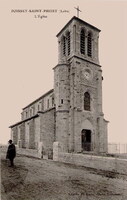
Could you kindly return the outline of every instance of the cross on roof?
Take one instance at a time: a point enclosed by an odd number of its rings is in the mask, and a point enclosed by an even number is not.
[[[74,7],[77,11],[77,17],[79,17],[79,12],[81,12],[81,9],[80,11],[79,6],[76,7],[78,8]]]

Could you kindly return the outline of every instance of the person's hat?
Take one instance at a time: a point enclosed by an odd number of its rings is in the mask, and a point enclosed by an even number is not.
[[[10,143],[12,143],[12,140],[7,141]]]

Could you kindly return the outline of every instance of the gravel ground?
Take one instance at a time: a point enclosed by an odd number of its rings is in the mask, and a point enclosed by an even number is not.
[[[42,160],[34,158],[31,158],[23,156],[17,156],[15,160],[15,168],[8,167],[8,162],[5,158],[4,152],[1,157],[1,175],[2,187],[1,200],[127,200],[127,176],[122,175],[108,172],[100,171],[83,167],[76,166],[74,165],[55,162],[51,160]]]

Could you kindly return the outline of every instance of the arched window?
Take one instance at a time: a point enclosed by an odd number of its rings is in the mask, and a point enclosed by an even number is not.
[[[92,35],[89,31],[87,41],[87,55],[90,57],[92,57]]]
[[[82,29],[80,33],[80,50],[81,54],[85,54],[85,31]]]
[[[71,44],[70,39],[71,41],[70,36],[70,32],[67,32],[65,36],[63,36],[61,41],[62,43],[62,54],[65,56],[69,56],[70,54],[70,46]]]
[[[68,55],[70,55],[70,32],[68,32],[67,35],[67,45]]]
[[[63,55],[66,55],[66,40],[65,35],[62,40],[64,41],[62,41],[63,45]]]
[[[84,95],[84,110],[90,111],[90,94],[87,92],[85,92]]]

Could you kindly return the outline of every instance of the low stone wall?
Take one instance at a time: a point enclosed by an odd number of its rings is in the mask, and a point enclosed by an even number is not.
[[[16,144],[16,154],[28,156],[39,158],[42,158],[42,154],[40,148],[39,150],[31,149],[19,148]],[[6,154],[8,146],[6,145],[3,146],[2,145],[0,149],[2,153],[3,152]]]
[[[40,156],[39,157],[39,152],[37,150],[33,149],[28,149],[18,148],[19,147],[16,148],[17,154],[22,155],[34,157],[39,158]]]
[[[17,146],[16,150],[17,154],[22,155],[33,157],[43,159],[41,158],[46,159],[51,159],[50,156],[51,155],[43,155],[42,146],[37,150],[33,149],[28,149],[18,148]]]
[[[122,159],[109,157],[98,156],[88,155],[81,154],[67,153],[61,153],[61,151],[58,155],[58,157],[57,161],[68,163],[70,163],[86,167],[94,168],[96,169],[103,170],[125,174],[127,175],[127,161],[126,159]]]
[[[53,159],[54,161],[58,161],[68,163],[75,164],[81,166],[97,169],[102,170],[108,171],[115,172],[122,174],[126,174],[127,176],[127,159],[123,159],[110,157],[102,156],[89,155],[78,153],[79,154],[71,153],[63,153],[62,150],[60,143],[56,142],[54,142],[53,149]]]

